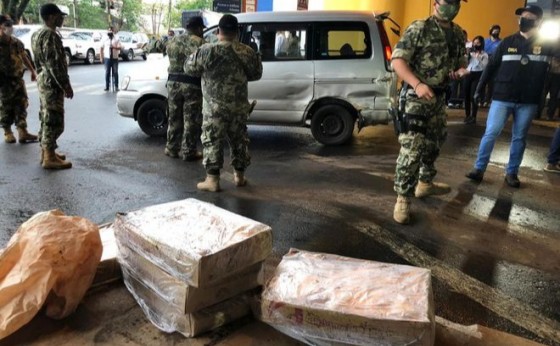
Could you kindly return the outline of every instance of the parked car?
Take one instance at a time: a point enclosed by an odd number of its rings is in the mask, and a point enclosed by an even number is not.
[[[103,34],[107,31],[97,30],[89,30],[79,29],[69,34],[63,41],[67,50],[70,54],[71,60],[82,60],[87,64],[93,64],[97,60],[101,60],[100,55],[100,49],[102,42]]]
[[[14,25],[14,31],[13,35],[22,41],[24,45],[25,50],[29,58],[34,62],[34,57],[31,44],[31,38],[34,33],[39,30],[44,26],[42,25],[27,24],[23,25]],[[58,31],[64,39],[66,37],[75,30],[72,28],[63,27],[58,29]],[[71,61],[71,57],[69,53],[69,47],[65,45],[63,40],[64,47],[67,54],[67,62],[69,65]]]
[[[134,60],[135,57],[140,56],[145,60],[147,59],[147,55],[144,50],[144,46],[148,41],[148,37],[144,34],[145,38],[141,35],[125,31],[119,31],[117,34],[121,42],[122,47],[121,52],[121,56],[124,61]]]
[[[263,74],[261,80],[249,83],[249,99],[258,101],[249,119],[250,124],[309,126],[315,139],[324,145],[337,145],[347,143],[351,138],[357,122],[359,130],[364,126],[389,123],[389,109],[396,97],[396,76],[390,66],[391,48],[384,25],[387,14],[374,14],[367,12],[328,11],[300,11],[296,12],[262,12],[238,14],[241,41],[259,51],[263,62]],[[136,119],[142,130],[149,135],[166,135],[167,119],[165,114],[167,94],[165,69],[167,60],[163,58],[150,63],[150,68],[143,67],[143,75],[126,76],[116,99],[119,115]],[[205,37],[208,42],[215,42],[216,26],[205,30]]]

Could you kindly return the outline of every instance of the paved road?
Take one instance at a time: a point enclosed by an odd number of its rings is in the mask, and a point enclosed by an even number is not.
[[[153,204],[191,197],[203,200],[270,225],[274,231],[274,254],[268,265],[273,266],[290,247],[387,262],[418,265],[433,269],[436,314],[463,325],[477,323],[513,333],[551,345],[560,344],[560,235],[558,211],[560,207],[560,177],[541,172],[553,129],[544,127],[533,127],[521,173],[522,188],[514,191],[503,184],[503,167],[508,155],[508,129],[497,144],[485,181],[477,186],[462,177],[471,167],[483,126],[463,126],[458,117],[451,118],[449,138],[438,164],[440,180],[451,184],[453,192],[446,196],[413,202],[414,225],[406,227],[395,224],[390,217],[395,199],[392,182],[398,145],[389,125],[369,128],[356,135],[351,145],[332,148],[318,145],[305,128],[250,127],[252,164],[247,173],[250,183],[245,189],[235,189],[230,172],[223,173],[223,192],[215,194],[198,192],[195,183],[205,175],[201,164],[171,159],[163,155],[164,139],[146,137],[133,120],[116,115],[115,94],[101,91],[104,87],[102,66],[73,65],[70,70],[76,97],[67,103],[66,130],[58,143],[75,166],[70,170],[53,172],[40,169],[38,145],[0,144],[0,201],[0,245],[5,245],[19,224],[38,211],[59,208],[68,214],[84,216],[98,223],[110,222],[116,212],[132,210]],[[35,85],[30,85],[29,123],[31,132],[37,129],[38,96]],[[133,68],[147,68],[144,61],[120,64],[122,78]]]

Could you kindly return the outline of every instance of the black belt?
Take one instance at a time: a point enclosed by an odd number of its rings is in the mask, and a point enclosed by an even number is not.
[[[197,86],[201,87],[201,78],[199,77],[195,77],[184,74],[169,74],[168,77],[168,81],[171,81],[185,83],[191,84]]]

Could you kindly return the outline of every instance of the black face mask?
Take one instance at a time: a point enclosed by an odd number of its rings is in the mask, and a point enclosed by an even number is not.
[[[532,19],[529,19],[524,17],[520,17],[519,24],[520,31],[524,33],[528,32],[536,26],[536,20]]]
[[[474,45],[473,48],[475,51],[480,51],[482,50],[482,46],[480,45]]]
[[[491,35],[494,39],[498,39],[500,34],[499,32],[492,32]]]
[[[114,36],[115,35],[111,32],[108,32],[107,34],[110,39],[112,39]]]

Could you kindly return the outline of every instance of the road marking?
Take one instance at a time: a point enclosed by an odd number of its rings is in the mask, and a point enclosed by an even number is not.
[[[501,291],[485,284],[473,278],[435,258],[397,236],[379,226],[370,224],[366,225],[357,225],[358,230],[367,235],[371,236],[377,241],[384,245],[413,265],[431,270],[433,276],[450,287],[453,291],[463,294],[502,317],[527,330],[545,339],[560,342],[560,322],[547,318],[531,307],[520,301],[505,294]]]

